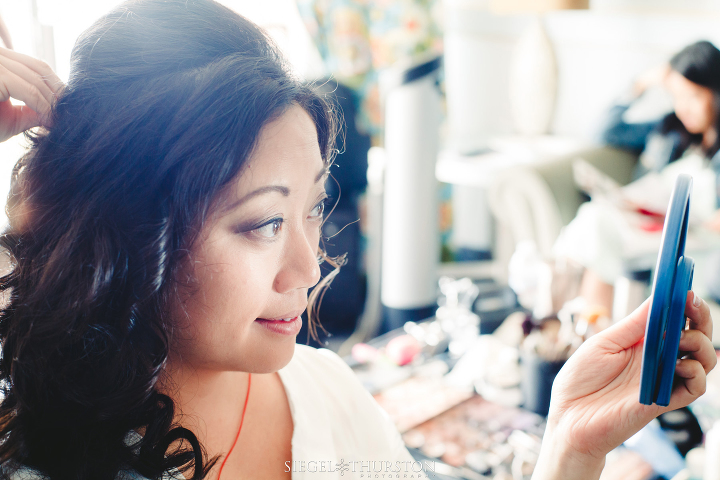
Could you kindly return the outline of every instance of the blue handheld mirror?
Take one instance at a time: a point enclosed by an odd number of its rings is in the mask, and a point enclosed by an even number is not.
[[[660,248],[651,292],[652,302],[648,315],[643,349],[642,368],[639,400],[641,404],[667,406],[670,400],[681,332],[686,326],[685,307],[688,292],[691,288],[694,268],[694,260],[684,255],[688,224],[690,197],[692,186],[692,177],[682,173],[677,179],[670,200],[665,220]]]

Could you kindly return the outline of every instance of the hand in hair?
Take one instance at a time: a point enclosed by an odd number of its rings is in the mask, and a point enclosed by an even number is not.
[[[664,63],[644,72],[637,77],[633,85],[633,93],[637,96],[642,95],[650,86],[661,85],[667,76],[671,69],[669,63]]]
[[[11,137],[28,129],[38,126],[50,126],[51,109],[59,90],[63,87],[63,83],[46,63],[26,55],[4,48],[0,47],[0,141],[4,141]],[[11,104],[11,98],[25,102],[24,106]]]

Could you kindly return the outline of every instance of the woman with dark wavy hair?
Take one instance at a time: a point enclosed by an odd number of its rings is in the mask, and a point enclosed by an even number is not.
[[[6,300],[0,316],[2,402],[0,406],[0,477],[14,479],[223,478],[356,478],[367,475],[381,460],[384,474],[420,476],[395,426],[336,353],[294,343],[307,305],[313,334],[312,298],[321,292],[319,263],[324,257],[318,243],[325,199],[324,184],[332,158],[335,117],[323,98],[289,74],[283,58],[260,28],[211,0],[137,0],[124,3],[89,28],[75,43],[69,82],[63,87],[45,64],[2,48],[0,53],[0,134],[4,138],[37,125],[28,153],[17,162],[8,207],[10,226],[1,238],[13,266],[0,282]],[[689,294],[686,312],[691,322],[679,348],[688,354],[677,366],[678,383],[669,408],[641,406],[637,401],[640,359],[647,306],[584,344],[558,376],[536,479],[597,478],[607,453],[664,410],[685,406],[704,391],[706,374],[715,364],[708,307],[699,297]],[[9,96],[25,101],[25,108],[9,104]]]

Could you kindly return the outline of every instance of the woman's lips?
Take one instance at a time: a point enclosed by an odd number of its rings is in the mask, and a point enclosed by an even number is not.
[[[298,315],[288,321],[284,320],[262,319],[259,318],[255,320],[264,327],[273,332],[284,335],[296,335],[299,333],[302,326],[302,319],[300,315]]]

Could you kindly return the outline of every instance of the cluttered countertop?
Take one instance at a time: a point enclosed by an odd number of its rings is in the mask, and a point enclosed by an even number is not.
[[[351,354],[344,358],[376,400],[394,421],[408,448],[417,460],[432,462],[434,470],[428,474],[429,478],[457,479],[529,480],[536,462],[544,429],[552,381],[566,359],[583,340],[576,332],[588,328],[587,319],[573,318],[571,323],[554,318],[529,326],[530,315],[522,309],[508,315],[487,330],[466,300],[478,298],[478,285],[467,279],[446,279],[440,282],[446,300],[435,316],[419,322],[407,322],[403,328],[388,332],[368,342],[355,345]],[[696,438],[683,439],[682,435],[697,436],[685,423],[701,426],[703,432],[709,431],[720,416],[720,371],[714,371],[708,379],[708,392],[685,411],[672,412],[676,416],[655,421],[608,456],[601,480],[645,480],[674,477],[686,473],[702,449],[695,448],[684,458],[688,450],[699,443]]]

